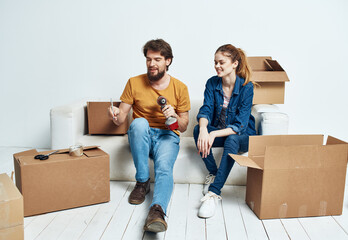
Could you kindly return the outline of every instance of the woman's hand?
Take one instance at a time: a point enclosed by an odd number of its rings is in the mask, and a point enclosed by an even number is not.
[[[207,128],[204,128],[204,127],[200,129],[200,131],[197,143],[198,151],[198,153],[202,153],[202,157],[205,158],[209,155],[210,151],[216,136],[215,135],[214,131],[213,131],[210,133],[209,134]]]

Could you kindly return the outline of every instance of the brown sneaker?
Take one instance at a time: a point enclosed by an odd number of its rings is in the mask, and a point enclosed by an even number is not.
[[[156,204],[152,206],[150,210],[144,226],[144,230],[146,231],[155,232],[162,232],[167,230],[167,224],[165,220],[164,219],[165,214],[162,209],[160,205]]]
[[[130,204],[139,204],[143,203],[145,199],[145,195],[150,192],[150,179],[147,180],[147,181],[143,183],[141,182],[136,182],[136,184],[133,190],[129,196],[129,198],[128,200]]]

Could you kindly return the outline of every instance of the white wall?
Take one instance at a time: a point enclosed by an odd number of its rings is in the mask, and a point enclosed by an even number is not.
[[[329,134],[348,141],[347,107],[348,83],[347,71],[348,47],[348,1],[342,0],[320,1],[316,0],[306,1],[249,0],[245,1],[217,0],[213,1],[203,0],[146,0],[118,1],[68,0],[52,1],[26,0],[0,0],[0,102],[1,106],[0,129],[0,146],[50,147],[49,118],[49,109],[86,97],[119,98],[128,77],[146,72],[145,61],[141,50],[144,43],[148,40],[156,38],[163,38],[171,44],[174,52],[174,60],[169,73],[186,83],[189,88],[191,98],[202,98],[205,81],[215,73],[213,67],[213,55],[217,47],[228,42],[244,49],[249,56],[271,56],[280,62],[287,72],[291,82],[287,83],[285,104],[281,108],[290,115],[290,133],[314,133]]]

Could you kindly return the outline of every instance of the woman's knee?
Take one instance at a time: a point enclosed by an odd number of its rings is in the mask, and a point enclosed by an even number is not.
[[[231,135],[227,136],[225,141],[224,148],[228,148],[230,151],[235,150],[232,152],[238,152],[240,146],[239,137],[238,135]]]

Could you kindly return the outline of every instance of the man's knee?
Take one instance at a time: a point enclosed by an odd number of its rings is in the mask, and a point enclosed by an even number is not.
[[[158,174],[170,176],[173,174],[173,169],[169,164],[163,163],[158,163],[155,167],[155,172],[156,176]]]
[[[130,133],[135,132],[138,134],[139,134],[144,131],[148,131],[149,125],[148,121],[144,118],[137,118],[133,120],[129,128]]]

